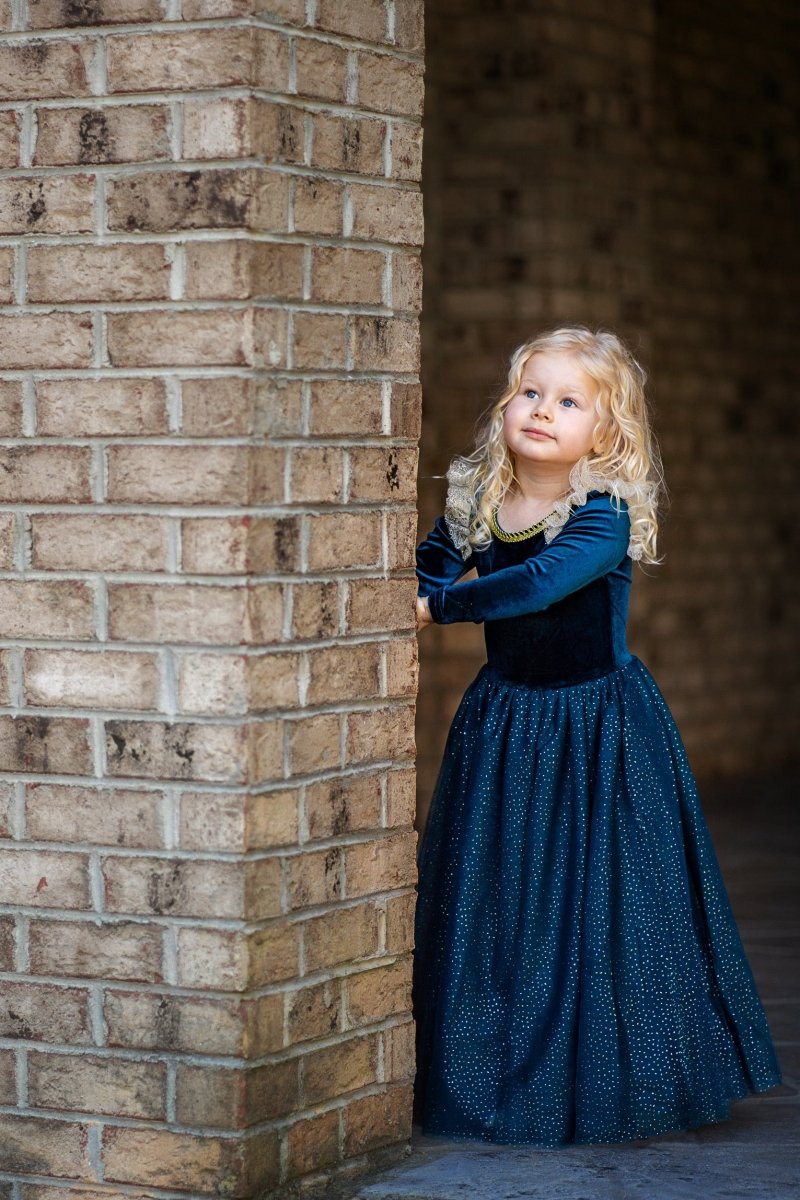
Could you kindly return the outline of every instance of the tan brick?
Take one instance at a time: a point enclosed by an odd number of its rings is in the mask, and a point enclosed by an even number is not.
[[[0,580],[0,636],[14,638],[89,638],[93,628],[92,594],[86,584],[76,581],[29,581],[23,582]]]
[[[243,714],[248,711],[247,660],[244,655],[216,654],[199,654],[181,654],[177,660],[177,674],[178,708],[181,713],[200,714]]]
[[[0,180],[0,233],[15,234],[92,232],[93,223],[95,179],[90,175],[69,175],[56,177],[11,177]],[[54,321],[55,317],[40,317],[34,319]],[[0,48],[0,63],[3,55]]]
[[[307,1174],[334,1165],[339,1159],[339,1121],[338,1110],[334,1109],[319,1115],[297,1120],[289,1126],[287,1133],[288,1156],[287,1169],[289,1179]]]
[[[309,652],[309,674],[307,703],[314,705],[352,699],[377,697],[380,685],[380,651],[377,643],[355,643],[329,647]]]
[[[287,892],[290,910],[332,903],[340,899],[343,893],[342,876],[343,853],[341,847],[332,847],[316,852],[309,849],[298,855],[287,857]]]
[[[399,759],[413,757],[415,753],[414,705],[390,708],[351,713],[348,718],[347,762],[358,762],[379,759]]]
[[[297,93],[301,96],[308,96],[322,100],[345,101],[347,90],[347,51],[345,47],[311,38],[299,38],[295,41]]]
[[[0,113],[0,165],[4,168],[16,168],[20,161],[21,114],[9,109]]]
[[[256,390],[253,380],[233,377],[188,378],[182,381],[182,432],[188,436],[227,437],[249,436],[253,431],[256,412]]]
[[[249,730],[250,782],[261,782],[282,779],[284,775],[284,752],[285,720],[270,718],[251,724]]]
[[[351,192],[353,207],[353,237],[414,246],[421,246],[423,239],[423,216],[421,192],[408,188],[363,184],[351,184]]]
[[[384,42],[387,36],[385,7],[382,0],[360,0],[356,3],[351,0],[320,0],[317,9],[316,25],[321,29],[351,36],[361,41]]]
[[[0,448],[0,500],[8,502],[55,503],[79,503],[91,500],[90,470],[91,456],[89,449],[77,447],[52,447],[36,445]]]
[[[168,111],[165,105],[109,105],[95,108],[82,107],[69,109],[39,107],[38,112],[38,129],[33,160],[35,165],[83,164],[148,161],[171,158]]]
[[[60,1043],[68,1045],[90,1045],[92,1041],[88,1007],[88,989],[75,987],[59,987],[43,984],[5,980],[0,998],[0,1028],[4,1037],[22,1037],[42,1042]]]
[[[403,579],[354,579],[348,582],[348,597],[346,611],[347,627],[349,632],[405,630],[415,627],[415,605],[417,585],[415,580]]]
[[[288,723],[288,738],[291,772],[298,775],[337,768],[341,766],[340,734],[341,716],[337,713],[331,713],[299,718]]]
[[[0,513],[0,570],[11,570],[13,563],[14,545],[16,522],[14,513]]]
[[[413,885],[416,881],[416,870],[415,855],[417,839],[416,830],[346,846],[347,898],[392,890]]]
[[[246,1075],[241,1069],[215,1069],[179,1064],[176,1070],[176,1119],[182,1124],[194,1127],[212,1127],[218,1129],[236,1129],[242,1126],[246,1099]],[[279,1064],[276,1073],[276,1085],[279,1076],[288,1064]],[[256,1115],[249,1109],[248,1117],[256,1120]],[[297,1073],[297,1064],[291,1064],[295,1077]]]
[[[179,446],[122,445],[110,447],[108,455],[108,497],[113,502],[192,504],[239,504],[247,502],[247,448],[239,446]]]
[[[411,1137],[413,1085],[408,1083],[378,1093],[355,1099],[345,1110],[345,1145],[348,1157],[363,1154],[382,1146],[394,1145]]]
[[[347,303],[371,304],[376,305],[382,304],[383,276],[385,257],[381,252],[324,246],[312,248],[312,274],[311,295],[314,302],[342,304]],[[344,389],[340,381],[330,381],[330,385],[338,382],[340,391]]]
[[[386,695],[391,696],[415,696],[418,690],[419,674],[419,654],[417,637],[400,640],[393,640],[385,644],[386,664]]]
[[[250,28],[240,27],[158,33],[149,32],[114,35],[107,38],[108,86],[111,93],[162,90],[190,91],[195,88],[204,88],[247,85],[251,82],[252,64],[252,37]]]
[[[295,313],[294,324],[294,365],[299,368],[344,368],[345,364],[347,325],[347,318],[340,314],[332,314],[313,312]]]
[[[28,0],[29,28],[34,29],[85,25],[88,18],[92,24],[123,23],[142,21],[158,21],[164,16],[158,0],[92,0],[90,16],[86,11],[86,4],[64,4],[62,0]]]
[[[315,436],[376,435],[382,433],[382,402],[380,385],[370,381],[338,380],[315,380],[311,386],[309,432]]]
[[[157,1120],[166,1120],[166,1063],[137,1062],[118,1058],[50,1054],[33,1051],[28,1054],[28,1095],[31,1106],[69,1111],[80,1111]]]
[[[92,769],[92,759],[89,724],[87,720],[60,717],[28,716],[13,717],[0,715],[0,758],[5,770],[25,772],[75,774],[89,774]]]
[[[345,1095],[351,1091],[366,1087],[376,1082],[378,1069],[378,1040],[375,1034],[345,1041],[308,1054],[304,1058],[304,1097],[307,1105],[317,1104],[324,1100]]]
[[[241,991],[249,985],[248,975],[249,961],[247,938],[240,932],[180,926],[176,931],[178,945],[177,974],[179,986],[204,988],[208,986],[208,979],[214,979],[215,990]]]
[[[342,229],[343,184],[335,181],[313,178],[297,178],[295,188],[295,228],[297,232],[333,235],[341,235]]]
[[[12,666],[12,652],[7,650],[0,650],[0,704],[9,706],[12,702],[10,682]],[[0,786],[0,826],[3,819],[2,813],[6,812],[5,803],[7,799],[5,789]]]
[[[275,299],[302,299],[304,295],[303,284],[303,264],[306,251],[302,244],[283,244],[275,242],[257,242],[252,248],[250,264],[251,284],[251,294],[260,298]]]
[[[117,640],[235,645],[241,641],[245,623],[245,589],[195,585],[165,585],[117,584],[109,587],[109,627],[111,637]]]
[[[294,163],[299,164],[306,162],[305,145],[305,132],[308,115],[303,109],[287,104],[264,100],[256,100],[252,108],[252,142],[250,152],[262,158],[264,162]]]
[[[139,922],[117,922],[98,925],[93,922],[63,921],[36,919],[30,923],[30,973],[57,976],[62,979],[73,977],[161,982],[162,932],[160,928]]]
[[[135,1049],[152,1050],[156,1049],[203,1054],[236,1055],[242,1052],[243,1031],[239,1000],[217,1000],[153,992],[131,992],[115,989],[105,993],[103,1015],[108,1028],[109,1045]]]
[[[45,302],[57,298],[62,301],[110,301],[165,298],[169,293],[169,275],[163,247],[156,245],[139,245],[95,246],[83,244],[63,246],[32,246],[28,258],[28,299],[33,302]]]
[[[392,282],[391,307],[396,311],[410,311],[416,318],[422,307],[423,276],[422,271],[421,255],[396,250],[392,256]],[[414,436],[405,425],[405,436]]]
[[[284,590],[281,584],[250,585],[247,596],[245,629],[241,640],[244,644],[265,646],[283,641],[284,597]]]
[[[7,1172],[29,1172],[31,1163],[35,1161],[37,1171],[48,1176],[75,1179],[90,1179],[92,1172],[88,1149],[88,1125],[73,1121],[49,1120],[43,1117],[25,1118],[2,1113],[0,1117],[0,1142],[4,1149],[3,1169]]]
[[[7,369],[90,367],[92,351],[92,320],[89,314],[56,313],[7,316],[0,316],[0,368]]]
[[[372,772],[367,774],[349,775],[334,779],[328,779],[306,785],[306,811],[309,837],[313,839],[334,837],[344,833],[379,828],[381,815],[381,790],[380,775]]]
[[[415,1050],[415,1022],[409,1021],[403,1024],[393,1025],[384,1031],[384,1078],[386,1082],[400,1081],[413,1082],[416,1073]]]
[[[290,193],[294,190],[294,182],[286,172],[278,172],[264,169],[259,172],[254,181],[250,217],[250,227],[255,230],[268,231],[274,234],[289,232],[288,218]]]
[[[344,981],[347,1027],[355,1027],[411,1011],[412,955],[407,955],[388,966],[378,966],[356,973],[348,974]]]
[[[183,722],[114,721],[105,721],[106,751],[108,774],[115,777],[181,779],[236,783],[245,781],[247,764],[244,748],[245,730],[235,725],[199,725]]]
[[[342,171],[377,176],[383,175],[383,149],[386,132],[386,122],[322,113],[314,113],[311,166],[321,170]]]
[[[21,435],[22,405],[22,384],[16,380],[0,380],[0,437],[16,437]]]
[[[181,523],[182,568],[185,572],[216,575],[243,574],[249,569],[250,555],[251,518],[238,516],[221,518],[186,518]]]
[[[86,855],[36,851],[3,849],[0,872],[0,903],[13,906],[50,907],[69,909],[85,909],[91,905],[88,875],[88,859]]]
[[[24,689],[27,702],[33,705],[138,709],[153,709],[158,707],[159,683],[158,663],[153,655],[106,650],[102,653],[60,650],[26,650],[24,654]]]
[[[81,787],[70,785],[30,783],[25,790],[26,829],[33,840],[102,844],[140,848],[158,848],[162,845],[161,814],[163,798],[158,792],[129,789],[112,790],[106,787]]]
[[[250,1140],[243,1147],[240,1140],[155,1129],[139,1129],[106,1125],[102,1132],[102,1157],[105,1180],[168,1188],[190,1189],[197,1193],[226,1192],[230,1195],[252,1196],[259,1189],[277,1184],[280,1164],[277,1132],[269,1131]]]
[[[80,516],[35,514],[31,517],[32,565],[39,569],[122,571],[157,571],[166,569],[167,551],[167,523],[163,519],[146,516]]]
[[[251,796],[248,801],[246,816],[245,844],[247,849],[261,849],[297,845],[299,841],[299,795],[297,789],[278,790]]]
[[[322,916],[309,919],[303,923],[306,971],[309,973],[327,968],[343,962],[353,962],[379,953],[379,930],[378,909],[376,905],[368,902],[332,910]]]
[[[424,81],[424,64],[385,54],[379,54],[364,50],[357,53],[358,73],[358,102],[360,107],[421,118],[423,111]]]
[[[18,41],[0,47],[0,77],[3,81],[3,94],[6,101],[17,99],[41,100],[52,97],[84,96],[90,93],[89,75],[95,47],[89,40],[78,39],[36,40]],[[51,181],[58,186],[66,181],[60,179]]]
[[[246,669],[248,709],[253,712],[261,712],[276,708],[294,708],[299,706],[299,675],[301,656],[291,652],[278,654],[273,653],[253,656],[247,660]]]
[[[224,98],[208,98],[198,101],[187,100],[183,106],[183,120],[181,157],[185,159],[240,158],[249,155],[251,151],[251,115],[254,102],[248,98]]]
[[[415,510],[401,511],[389,511],[386,516],[388,551],[387,566],[391,569],[413,568],[415,564],[415,551],[417,536],[417,514]]]
[[[422,397],[421,386],[417,384],[405,384],[393,381],[391,388],[391,426],[390,433],[394,436],[410,437],[418,439],[421,432],[421,417]]]
[[[386,821],[387,827],[412,824],[416,814],[416,783],[415,774],[412,769],[391,770],[387,775],[387,804]]]
[[[179,827],[179,848],[207,851],[243,852],[249,848],[246,839],[247,811],[246,797],[238,794],[202,793],[187,792],[182,795],[180,802]]]
[[[342,451],[337,447],[302,447],[291,452],[291,498],[292,502],[315,503],[337,503],[342,501],[344,493]]]
[[[246,16],[252,12],[253,0],[182,0],[182,20],[190,21],[224,17]],[[297,23],[302,23],[304,0],[271,0],[270,17],[276,19],[285,18],[291,20],[290,13],[297,15]]]
[[[290,1046],[306,1040],[328,1037],[342,1029],[342,981],[335,977],[314,985],[298,989],[290,994],[287,1020]]]
[[[110,856],[103,860],[104,898],[108,912],[134,913],[226,919],[248,919],[252,914],[263,918],[280,915],[281,865],[277,858],[248,863],[201,861]]]
[[[295,573],[298,568],[300,549],[300,518],[292,516],[253,518],[249,527],[248,548],[248,563],[251,570],[257,573]]]
[[[403,4],[396,9],[395,16],[395,44],[402,49],[422,52],[425,47],[424,6],[425,0],[404,0]]]
[[[159,379],[104,378],[100,379],[38,380],[36,385],[37,405],[37,433],[41,436],[75,437],[88,436],[152,435],[166,432],[168,428],[164,382]],[[29,255],[39,248],[32,246]]]
[[[246,311],[216,310],[110,313],[107,318],[109,358],[113,366],[206,365],[245,365],[251,361],[252,314]]]
[[[417,319],[363,315],[355,315],[350,328],[353,362],[355,368],[364,370],[377,369],[417,373],[420,367],[420,327]]]
[[[0,247],[0,303],[12,303],[14,298],[13,285],[14,256],[13,247]]]
[[[247,220],[254,181],[251,169],[210,168],[201,170],[150,171],[146,173],[108,180],[108,229],[126,232],[137,230],[164,232],[185,229],[241,227]]]
[[[397,180],[420,183],[422,174],[423,132],[422,127],[395,121],[392,125],[392,177]]]
[[[282,447],[265,445],[253,447],[250,452],[248,460],[249,474],[249,499],[252,504],[282,503],[284,499],[285,451]]]
[[[251,296],[252,258],[252,248],[249,242],[242,239],[237,240],[190,242],[185,249],[185,297],[192,299],[196,298],[243,299]]]
[[[343,512],[316,515],[309,520],[308,565],[310,571],[340,569],[344,566],[374,566],[379,564],[382,551],[380,513]]]
[[[378,448],[364,447],[353,448],[350,452],[350,483],[349,500],[354,501],[390,501],[414,503],[416,496],[418,453],[416,448],[387,446]]]

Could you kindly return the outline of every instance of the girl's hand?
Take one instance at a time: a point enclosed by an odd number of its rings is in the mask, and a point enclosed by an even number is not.
[[[417,597],[416,604],[416,630],[418,634],[425,626],[433,623],[429,608],[427,597]]]

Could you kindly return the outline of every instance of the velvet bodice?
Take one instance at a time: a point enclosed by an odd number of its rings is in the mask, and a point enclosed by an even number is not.
[[[494,537],[486,549],[472,552],[466,561],[450,536],[444,517],[438,517],[432,530],[417,548],[416,567],[420,596],[427,596],[433,621],[444,624],[467,620],[483,623],[488,664],[507,679],[536,686],[566,685],[595,677],[631,661],[625,637],[633,563],[627,552],[631,524],[624,499],[619,513],[608,493],[589,492],[586,504],[575,510],[555,538],[548,545],[543,532],[513,543]],[[458,582],[473,566],[479,578]]]

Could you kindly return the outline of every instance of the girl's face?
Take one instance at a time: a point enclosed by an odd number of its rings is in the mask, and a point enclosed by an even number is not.
[[[505,408],[503,431],[510,453],[529,461],[571,466],[592,449],[592,432],[599,416],[594,407],[599,388],[568,351],[539,351],[530,357],[524,367],[519,388]]]

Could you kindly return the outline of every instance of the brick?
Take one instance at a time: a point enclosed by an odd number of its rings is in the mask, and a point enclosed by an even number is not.
[[[370,903],[362,903],[333,910],[320,917],[311,918],[303,923],[306,971],[309,973],[328,968],[344,962],[353,962],[379,953],[379,923],[377,905]]]
[[[342,981],[334,977],[320,983],[298,989],[290,994],[289,998],[287,1020],[289,1036],[289,1044],[293,1045],[307,1040],[328,1037],[342,1029]]]
[[[349,582],[346,614],[348,631],[353,632],[400,630],[415,628],[416,581],[404,579],[354,579]]]
[[[345,1132],[344,1141],[347,1156],[363,1154],[383,1146],[394,1145],[411,1137],[413,1085],[407,1083],[378,1093],[356,1099],[345,1109]]]
[[[243,1145],[239,1140],[156,1129],[139,1129],[106,1125],[102,1132],[102,1157],[105,1180],[169,1188],[190,1189],[196,1193],[221,1194],[243,1197],[255,1194],[255,1190],[277,1184],[279,1175],[278,1134],[266,1131]]]
[[[63,842],[71,844],[85,843],[137,848],[158,848],[162,845],[161,814],[163,798],[158,792],[100,787],[31,783],[25,788],[25,812],[28,835],[34,840]]]
[[[91,488],[89,475],[91,463],[89,450],[77,447],[50,447],[37,445],[0,448],[0,500],[7,502],[50,503],[79,503],[91,500]]]
[[[333,903],[343,897],[342,874],[343,853],[340,847],[331,847],[316,852],[310,849],[287,858],[287,896],[290,910]]]
[[[3,94],[6,101],[21,99],[41,100],[53,97],[68,97],[88,95],[91,91],[89,77],[94,48],[90,41],[62,39],[55,40],[31,39],[0,46],[0,76],[3,80]],[[64,179],[51,181],[57,185],[64,184]]]
[[[415,564],[415,550],[417,538],[417,516],[416,511],[405,511],[397,510],[388,512],[386,518],[388,550],[387,566],[391,569],[400,569],[413,568]]]
[[[254,573],[267,573],[290,574],[297,571],[300,557],[300,519],[293,516],[267,517],[253,519],[249,527],[248,548],[248,566]]]
[[[92,1041],[88,1007],[88,990],[84,988],[56,986],[44,984],[5,980],[0,998],[0,1029],[3,1037],[32,1039],[36,1041],[79,1046],[91,1045]]]
[[[25,772],[73,774],[88,774],[93,769],[88,720],[61,717],[27,716],[14,717],[0,715],[0,758],[5,770]]]
[[[383,113],[394,113],[421,118],[423,111],[424,81],[423,64],[385,54],[376,54],[365,50],[358,52],[358,102],[360,107],[378,110]]]
[[[109,775],[116,777],[204,780],[210,782],[245,782],[246,762],[243,743],[245,732],[239,725],[198,725],[185,722],[130,721],[114,720],[105,722],[106,754]]]
[[[12,638],[91,638],[93,625],[92,595],[86,584],[76,581],[29,581],[23,582],[0,580],[0,636]]]
[[[246,1078],[243,1071],[236,1069],[212,1069],[179,1064],[176,1070],[176,1118],[180,1123],[202,1128],[235,1129],[242,1125],[246,1101]],[[273,1066],[276,1085],[287,1064]],[[297,1073],[297,1064],[290,1064],[295,1077]],[[248,1115],[255,1120],[255,1114],[248,1109]]]
[[[363,447],[355,448],[350,451],[350,483],[349,500],[354,501],[389,501],[414,503],[416,496],[418,453],[416,448],[386,446],[381,448]]]
[[[386,666],[386,695],[391,696],[415,696],[418,690],[419,674],[419,660],[418,641],[415,637],[402,640],[393,640],[385,644]]]
[[[386,40],[386,12],[382,0],[359,0],[358,4],[350,0],[319,0],[316,23],[318,28],[353,37],[361,41],[381,42]]]
[[[423,281],[421,255],[396,251],[392,254],[392,283],[391,306],[397,311],[408,311],[417,316],[422,306],[422,291]],[[409,425],[404,425],[405,436],[414,436],[409,429]]]
[[[343,185],[339,182],[323,179],[302,177],[296,180],[295,189],[295,228],[297,232],[337,236],[341,235],[342,227]]]
[[[23,655],[24,691],[27,702],[32,705],[136,709],[155,709],[158,705],[160,683],[157,659],[152,655],[106,650],[102,653],[60,650],[26,650]]]
[[[305,164],[307,160],[305,149],[306,138],[305,133],[307,121],[312,118],[301,108],[273,101],[257,100],[252,107],[252,140],[250,152],[269,162]]]
[[[376,176],[383,176],[383,151],[387,125],[383,121],[320,113],[315,113],[313,124],[313,139],[310,165],[321,170],[341,171]]]
[[[73,1179],[90,1179],[92,1171],[88,1150],[88,1126],[76,1121],[64,1122],[41,1117],[23,1118],[3,1113],[0,1117],[0,1142],[4,1149],[3,1171],[29,1173],[31,1162],[36,1163],[36,1170],[43,1175]]]
[[[190,21],[214,18],[244,16],[251,13],[253,6],[253,0],[183,0],[182,9],[183,20]],[[293,12],[299,13],[297,23],[302,23],[304,0],[271,0],[269,17],[278,19]]]
[[[299,677],[301,656],[289,652],[278,654],[272,653],[250,657],[246,664],[247,698],[249,712],[263,712],[278,708],[298,708],[300,703],[299,692]]]
[[[226,1055],[242,1054],[243,1032],[240,1006],[238,1000],[217,1000],[155,992],[128,992],[121,988],[105,992],[103,1014],[108,1030],[109,1046],[148,1050],[159,1049],[180,1052]]]
[[[245,714],[248,710],[248,691],[246,674],[247,660],[243,655],[217,654],[181,654],[177,660],[177,678],[178,708],[181,713],[217,715]]]
[[[32,302],[46,302],[56,297],[62,301],[112,301],[166,298],[169,293],[169,274],[163,247],[155,244],[136,245],[96,246],[83,244],[63,246],[32,246],[28,253],[28,299]]]
[[[347,93],[347,51],[344,47],[328,42],[319,41],[312,38],[298,38],[295,43],[296,67],[296,88],[298,95],[312,97],[315,99],[345,102]]]
[[[15,380],[0,380],[0,437],[16,437],[21,435],[22,407],[22,386],[20,382]]]
[[[283,846],[296,846],[299,841],[299,795],[297,789],[289,789],[269,792],[253,796],[248,804],[246,818],[247,823],[244,837],[247,849],[272,848]]]
[[[318,436],[345,436],[349,434],[372,436],[382,433],[382,401],[380,385],[370,381],[340,380],[317,380],[312,383],[309,424],[309,433]]]
[[[310,1106],[334,1097],[338,1098],[352,1091],[369,1086],[376,1082],[378,1069],[377,1038],[373,1035],[348,1040],[305,1055],[303,1060],[304,1076],[304,1093],[306,1104]]]
[[[342,315],[313,312],[297,312],[294,319],[294,365],[298,368],[344,368],[345,364],[347,325],[347,318]]]
[[[143,436],[167,433],[168,427],[164,381],[157,379],[104,378],[100,379],[38,380],[36,386],[37,432],[41,436],[78,437],[139,435]],[[55,252],[55,248],[48,246],[48,252]],[[38,248],[32,246],[29,255]]]
[[[399,181],[421,183],[422,171],[423,131],[421,126],[395,122],[392,125],[391,153],[392,157],[392,177]]]
[[[252,723],[249,729],[250,782],[261,782],[282,779],[284,775],[284,750],[285,722],[279,719],[271,718]]]
[[[413,757],[415,753],[414,708],[408,706],[350,713],[348,718],[347,761],[353,763],[378,759],[400,759]]]
[[[0,248],[0,302],[7,303],[12,303],[14,298],[13,287],[14,255],[12,247]]]
[[[288,739],[291,774],[300,775],[339,768],[342,764],[340,747],[341,735],[341,716],[336,713],[315,715],[297,719],[288,723]]]
[[[135,858],[131,857],[117,858],[110,856],[103,860],[104,897],[107,910],[111,912],[151,914],[221,919],[246,919],[251,915],[263,918],[280,915],[281,865],[277,858],[242,864],[232,862],[194,861],[182,859]],[[252,903],[257,896],[258,906]]]
[[[188,518],[181,521],[182,567],[185,572],[201,574],[226,575],[244,574],[248,569],[250,558],[250,540],[251,518],[237,516],[221,518]]]
[[[245,798],[241,795],[216,793],[210,794],[186,792],[182,796],[180,802],[179,829],[179,844],[181,849],[212,850],[231,852],[242,852],[246,847],[246,826],[247,818]]]
[[[415,830],[352,845],[346,848],[347,898],[394,890],[416,883],[416,870],[415,855],[417,834]]]
[[[389,771],[387,778],[387,800],[386,823],[388,827],[413,824],[416,814],[416,780],[413,770],[407,769]]]
[[[338,503],[343,500],[344,492],[343,469],[344,465],[342,451],[334,447],[304,447],[291,451],[291,501],[303,503]]]
[[[314,302],[339,304],[352,303],[382,305],[383,279],[385,257],[381,252],[322,246],[312,248],[312,270],[311,297]]]
[[[380,515],[375,513],[342,512],[318,515],[309,520],[308,567],[310,571],[340,569],[344,566],[374,566],[379,564],[382,550]]]
[[[173,90],[185,92],[197,88],[219,88],[227,86],[244,86],[251,82],[252,37],[250,29],[242,27],[207,30],[182,30],[177,32],[112,35],[106,39],[109,93]]]
[[[138,1062],[106,1056],[102,1057],[45,1054],[34,1051],[28,1054],[28,1098],[31,1106],[69,1111],[80,1111],[156,1120],[166,1120],[166,1064]]]
[[[311,583],[292,587],[292,638],[300,640],[329,637],[340,632],[339,604],[339,588],[335,582],[324,583]]]
[[[174,585],[115,584],[109,587],[109,629],[112,638],[124,641],[138,641],[237,645],[243,636],[245,617],[245,589],[197,585]]]
[[[371,185],[358,183],[350,185],[353,207],[353,237],[414,246],[421,246],[423,239],[423,216],[421,192],[407,188]]]
[[[115,503],[206,504],[241,504],[247,502],[247,448],[239,446],[189,446],[119,445],[108,448],[108,498]]]
[[[346,1018],[348,1027],[353,1028],[385,1019],[390,1016],[401,1015],[411,1010],[412,962],[410,954],[389,965],[372,967],[367,970],[347,975],[344,981]]]
[[[108,180],[108,230],[166,232],[182,229],[223,228],[240,227],[247,223],[254,182],[250,168],[208,168],[191,170],[158,171]]]
[[[139,922],[116,922],[97,925],[92,921],[84,922],[37,919],[30,922],[30,971],[34,974],[54,975],[64,980],[73,977],[155,982],[161,982],[162,933],[160,928]]]
[[[38,111],[38,127],[33,163],[38,166],[69,164],[122,163],[171,159],[168,111],[166,105],[108,105],[94,108],[84,107],[68,109],[40,107]]]
[[[82,516],[33,514],[31,518],[31,562],[36,569],[53,570],[131,571],[166,571],[168,549],[166,520],[150,516]]]
[[[384,1031],[384,1078],[386,1082],[400,1081],[413,1083],[416,1072],[415,1051],[415,1024],[412,1020],[402,1024],[394,1025]]]
[[[2,852],[2,869],[0,873],[0,903],[13,906],[50,907],[69,909],[83,909],[91,906],[88,876],[88,860],[86,855],[7,849]]]
[[[0,115],[0,165],[4,168],[14,168],[19,165],[20,157],[21,115],[13,110],[4,110]]]
[[[339,1160],[339,1121],[338,1110],[334,1109],[316,1116],[307,1117],[293,1122],[287,1130],[287,1149],[288,1153],[287,1170],[289,1179],[332,1166]]]
[[[162,7],[157,0],[91,0],[90,6],[85,3],[64,4],[62,0],[28,0],[28,21],[30,29],[53,28],[97,24],[157,21],[163,18]],[[91,13],[85,10],[91,6]]]
[[[113,366],[245,365],[251,361],[251,316],[247,311],[215,310],[111,313],[107,317],[109,359]]]
[[[181,157],[185,159],[241,158],[250,154],[252,133],[251,122],[253,103],[250,98],[208,98],[196,102],[188,101],[183,104],[183,119]]]
[[[14,544],[16,524],[15,515],[11,512],[0,513],[0,570],[10,570],[13,565]]]
[[[424,0],[404,0],[403,4],[397,7],[395,14],[395,43],[397,47],[405,50],[423,52],[425,45]]]
[[[336,702],[343,700],[374,697],[378,695],[380,684],[380,653],[377,643],[356,643],[324,648],[309,653],[309,675],[307,703],[312,705]]]
[[[0,180],[0,233],[9,234],[52,233],[72,233],[91,232],[93,227],[95,177],[91,175],[70,175],[58,177],[11,177]]]
[[[366,774],[348,775],[337,778],[324,780],[306,785],[306,810],[309,838],[314,839],[327,838],[358,831],[379,828],[381,815],[381,790],[380,775],[370,771]]]
[[[394,381],[391,386],[391,426],[390,433],[394,436],[410,437],[418,439],[421,432],[421,410],[422,396],[420,384],[404,384]]]
[[[284,599],[283,587],[279,584],[250,585],[247,596],[245,629],[243,640],[246,644],[265,646],[283,641]]]
[[[182,433],[187,436],[228,437],[249,436],[253,431],[256,414],[256,390],[253,380],[227,376],[223,377],[186,379],[182,381]]]
[[[54,368],[74,368],[91,366],[92,346],[92,320],[89,314],[56,313],[7,316],[0,316],[0,369]]]

